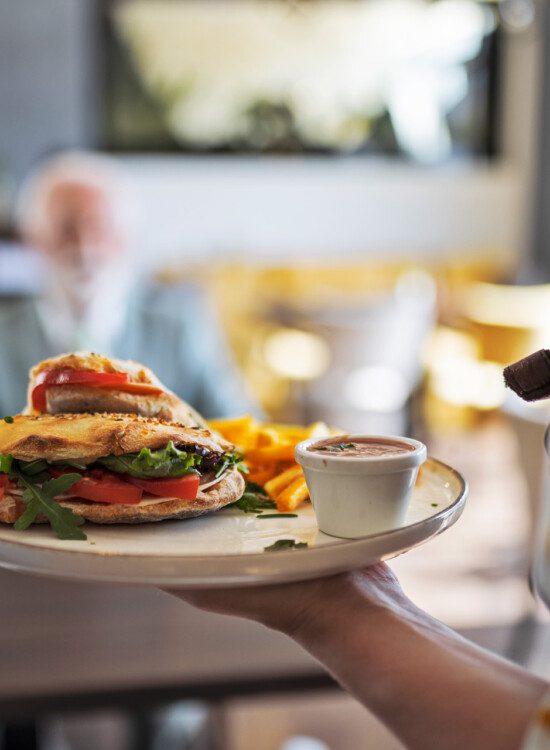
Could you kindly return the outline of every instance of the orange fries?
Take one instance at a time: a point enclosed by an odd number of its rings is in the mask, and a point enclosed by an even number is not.
[[[275,501],[280,512],[294,511],[309,496],[302,469],[294,460],[294,450],[296,445],[305,439],[340,434],[341,430],[333,430],[321,421],[306,427],[295,425],[268,423],[261,423],[249,414],[238,418],[210,420],[209,427],[234,444],[243,455],[250,471],[248,476],[249,480],[263,486],[269,497]]]
[[[304,500],[308,498],[308,490],[303,475],[294,480],[281,492],[277,496],[275,501],[277,505],[277,509],[281,512],[287,512],[295,510]]]
[[[286,488],[289,484],[304,475],[303,474],[301,467],[296,465],[284,471],[280,474],[274,477],[265,483],[264,488],[266,492],[271,499],[275,500],[280,492]]]

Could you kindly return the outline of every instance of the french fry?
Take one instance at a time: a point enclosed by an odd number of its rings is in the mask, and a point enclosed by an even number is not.
[[[252,463],[261,463],[265,464],[270,463],[274,463],[282,461],[292,461],[294,458],[294,444],[279,444],[253,449],[246,454],[246,460]]]
[[[279,444],[284,441],[282,441],[278,432],[272,428],[268,427],[263,427],[258,430],[256,439],[256,443],[255,447],[263,447],[271,445]]]
[[[251,415],[245,415],[239,418],[210,420],[209,426],[235,445],[244,455],[249,471],[247,479],[264,487],[268,496],[276,502],[278,510],[282,512],[294,511],[309,495],[301,467],[296,464],[294,456],[295,445],[306,439],[341,434],[341,430],[330,428],[324,422],[318,421],[308,426],[292,425],[276,423],[260,423]]]
[[[276,470],[275,464],[271,466],[263,468],[256,467],[250,470],[250,472],[247,476],[247,480],[255,483],[259,485],[263,486],[274,477]]]
[[[222,434],[226,434],[235,431],[239,432],[239,431],[251,429],[254,424],[255,420],[252,415],[243,415],[245,416],[235,418],[217,419],[207,421],[210,428],[219,432]]]
[[[301,467],[297,466],[290,467],[281,473],[275,476],[264,485],[264,488],[269,497],[275,500],[280,493],[293,481],[299,477],[303,476]]]
[[[279,437],[281,442],[299,442],[308,438],[308,428],[297,425],[293,425],[276,423],[266,423],[263,427],[263,429],[269,429],[276,433]]]
[[[242,417],[229,419],[212,420],[208,422],[209,428],[219,433],[226,439],[233,443],[240,448],[245,450],[256,445],[255,437],[258,429],[255,418],[249,414]]]
[[[275,501],[279,512],[289,512],[295,510],[299,504],[308,498],[308,490],[304,477],[299,477],[292,482],[276,497]]]

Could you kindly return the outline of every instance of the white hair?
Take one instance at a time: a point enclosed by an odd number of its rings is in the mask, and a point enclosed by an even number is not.
[[[33,237],[39,235],[47,222],[46,206],[48,198],[53,189],[62,182],[72,182],[98,188],[105,192],[112,207],[114,221],[118,229],[126,236],[132,236],[135,225],[134,205],[127,180],[123,170],[119,163],[107,156],[92,152],[80,151],[68,151],[53,157],[43,162],[25,178],[19,190],[15,203],[14,216],[16,225],[23,236]]]

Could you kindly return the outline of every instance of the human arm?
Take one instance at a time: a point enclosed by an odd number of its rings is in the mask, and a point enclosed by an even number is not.
[[[256,620],[293,638],[323,664],[345,688],[374,713],[412,750],[482,750],[517,750],[537,705],[548,686],[542,680],[467,641],[416,607],[405,595],[388,567],[382,564],[365,570],[311,582],[240,590],[172,592],[201,608]]]

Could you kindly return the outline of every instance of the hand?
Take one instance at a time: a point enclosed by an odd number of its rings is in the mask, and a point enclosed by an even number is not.
[[[203,609],[251,619],[291,636],[323,664],[346,689],[371,710],[412,750],[517,750],[536,706],[548,686],[538,678],[466,641],[416,607],[403,593],[397,580],[387,565],[382,563],[366,569],[318,580],[282,585],[223,590],[171,590],[173,594]]]
[[[251,619],[295,638],[321,624],[327,627],[333,626],[343,611],[360,603],[363,611],[384,609],[398,612],[414,610],[414,606],[405,596],[395,576],[384,562],[369,568],[326,578],[289,584],[247,587],[238,589],[200,590],[167,590],[172,594],[204,610]]]

